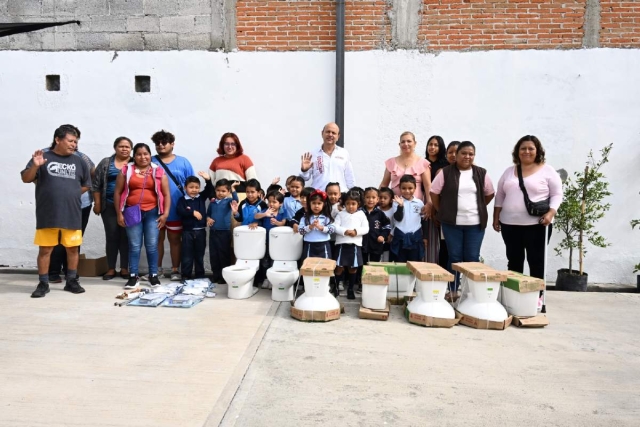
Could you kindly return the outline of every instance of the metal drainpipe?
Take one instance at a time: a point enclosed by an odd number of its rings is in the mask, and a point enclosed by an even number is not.
[[[336,57],[335,108],[335,121],[340,130],[340,138],[336,145],[344,147],[345,136],[344,121],[344,83],[345,77],[344,72],[345,54],[345,0],[336,0]]]

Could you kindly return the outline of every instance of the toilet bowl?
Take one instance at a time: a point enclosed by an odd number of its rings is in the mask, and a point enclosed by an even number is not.
[[[237,259],[236,264],[222,269],[222,275],[228,285],[228,297],[232,299],[246,299],[256,294],[259,290],[253,286],[255,275],[258,270],[260,261],[265,255],[266,251],[266,230],[260,226],[255,229],[251,229],[247,226],[240,226],[233,229],[234,249],[234,253]]]
[[[418,314],[436,318],[451,319],[455,319],[455,312],[453,308],[444,298],[447,290],[448,282],[438,281],[430,281],[416,280],[416,288],[417,296],[408,304],[407,309],[410,313]]]
[[[269,237],[269,254],[273,262],[273,266],[267,270],[266,274],[268,279],[272,286],[272,301],[292,301],[294,298],[294,286],[299,277],[299,273],[297,261],[302,255],[303,240],[301,235],[293,232],[292,227],[275,227],[270,230]]]
[[[227,297],[233,299],[246,299],[258,292],[258,288],[253,286],[256,273],[259,267],[259,260],[237,260],[237,264],[224,268],[222,271],[222,275],[227,283],[228,289]]]
[[[500,282],[483,282],[466,279],[467,283],[468,289],[457,308],[462,313],[480,319],[492,321],[501,322],[508,318],[507,310],[497,301],[500,288]]]
[[[274,266],[267,270],[267,277],[272,286],[272,300],[282,302],[294,300],[294,286],[299,277],[299,272],[296,261],[274,261]]]
[[[297,298],[294,305],[296,309],[314,311],[325,311],[339,309],[340,305],[338,301],[330,292],[330,284],[329,286],[330,277],[326,276],[304,276],[304,285],[305,291],[301,296]]]

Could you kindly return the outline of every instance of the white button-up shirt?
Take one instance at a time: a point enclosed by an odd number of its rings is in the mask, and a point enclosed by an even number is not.
[[[316,151],[312,153],[312,159],[313,165],[309,170],[300,174],[306,181],[312,180],[311,186],[316,189],[325,190],[327,184],[331,182],[339,182],[341,191],[345,191],[356,186],[355,178],[349,154],[347,150],[339,146],[335,146],[334,150],[331,155],[324,152],[321,147]]]

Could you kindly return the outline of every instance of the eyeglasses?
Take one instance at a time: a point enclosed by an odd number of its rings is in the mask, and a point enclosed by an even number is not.
[[[224,143],[223,145],[226,147],[236,147],[236,143]]]
[[[156,146],[161,145],[165,145],[172,144],[172,142],[166,141],[160,141],[155,143]]]

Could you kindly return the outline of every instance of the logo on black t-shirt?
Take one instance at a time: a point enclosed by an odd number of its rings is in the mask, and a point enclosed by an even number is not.
[[[52,176],[64,178],[75,179],[76,177],[76,164],[68,164],[64,163],[52,162],[47,165],[47,169],[48,173]]]

